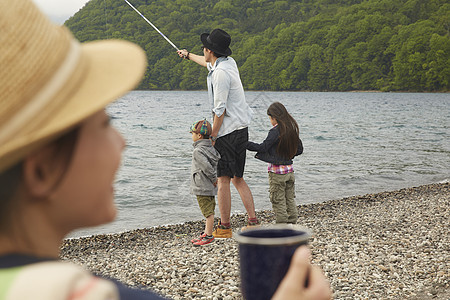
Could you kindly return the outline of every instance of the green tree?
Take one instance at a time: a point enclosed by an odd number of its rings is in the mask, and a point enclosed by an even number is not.
[[[232,55],[239,67],[244,88],[258,90],[332,90],[339,91],[360,90],[449,91],[450,3],[446,0],[277,0],[131,0],[132,4],[180,48],[185,48],[195,53],[201,53],[199,34],[220,27],[232,35]],[[123,39],[138,43],[147,53],[149,66],[139,89],[205,89],[205,69],[196,65],[179,59],[174,49],[160,35],[123,1],[103,0],[91,0],[78,12],[65,23],[81,42],[99,39]]]

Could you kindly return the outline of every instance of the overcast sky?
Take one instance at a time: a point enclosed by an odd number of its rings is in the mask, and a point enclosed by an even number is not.
[[[55,22],[59,24],[63,24],[65,20],[72,16],[90,0],[33,0],[33,2],[37,4],[37,6]]]

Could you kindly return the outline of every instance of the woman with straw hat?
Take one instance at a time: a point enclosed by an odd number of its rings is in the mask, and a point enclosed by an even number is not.
[[[66,235],[74,229],[98,225],[112,221],[117,213],[113,200],[113,183],[125,143],[121,135],[111,126],[104,110],[105,106],[137,85],[145,70],[146,58],[142,50],[135,45],[124,41],[104,41],[79,44],[67,29],[53,24],[28,0],[0,1],[0,299],[161,299],[158,295],[145,291],[131,289],[119,283],[93,276],[82,268],[67,262],[58,261],[60,244]],[[294,274],[287,277],[279,291],[283,300],[288,295],[296,297],[300,295],[298,290],[293,290],[298,275]],[[310,266],[307,257],[298,258],[298,266],[291,268],[293,272],[301,271],[304,275]],[[324,283],[322,276],[318,283]]]
[[[136,45],[123,41],[105,41],[80,44],[66,28],[54,25],[28,0],[0,1],[0,234],[0,299],[162,299],[158,295],[145,291],[133,290],[122,285],[93,276],[80,267],[58,261],[59,247],[64,237],[72,230],[83,227],[99,225],[113,220],[116,214],[113,198],[113,182],[125,143],[123,138],[109,123],[109,119],[104,110],[105,106],[134,87],[142,77],[146,66],[145,53]]]

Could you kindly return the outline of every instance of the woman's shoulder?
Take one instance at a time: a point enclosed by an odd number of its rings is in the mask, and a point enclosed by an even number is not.
[[[22,295],[26,297],[23,293],[29,291],[40,294],[53,293],[53,289],[56,285],[60,291],[65,291],[70,293],[70,289],[74,287],[74,280],[82,281],[80,284],[96,279],[96,284],[90,291],[96,295],[117,295],[114,299],[134,299],[139,300],[166,299],[150,291],[131,288],[116,280],[95,275],[89,272],[82,267],[69,262],[51,258],[45,258],[27,255],[17,254],[0,255],[0,277],[8,280],[11,284],[10,287],[19,287],[17,290],[7,290],[16,294],[22,299]],[[20,288],[23,282],[27,285],[26,289]]]

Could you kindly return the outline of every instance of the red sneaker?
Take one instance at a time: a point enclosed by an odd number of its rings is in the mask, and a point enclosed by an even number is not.
[[[206,238],[206,233],[204,233],[202,232],[200,236],[197,238],[192,239],[191,242],[194,243],[201,241],[205,236]]]
[[[194,246],[201,246],[206,245],[214,241],[214,236],[210,235],[212,236],[206,236],[202,238],[202,239],[198,241],[193,243]]]

